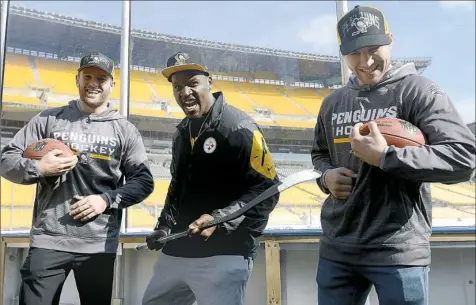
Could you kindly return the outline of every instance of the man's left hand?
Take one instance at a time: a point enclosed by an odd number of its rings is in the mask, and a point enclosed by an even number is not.
[[[191,224],[189,225],[190,233],[193,234],[198,234],[206,238],[206,240],[213,234],[216,228],[217,227],[213,227],[203,230],[203,231],[199,228],[204,224],[214,220],[214,217],[208,214],[202,214],[201,217],[196,220]]]
[[[75,195],[73,199],[79,200],[75,204],[71,205],[70,210],[70,214],[74,219],[78,219],[82,221],[86,221],[104,212],[107,207],[107,203],[100,195],[80,196]]]
[[[353,126],[352,132],[350,136],[350,141],[353,152],[358,158],[367,163],[374,166],[379,167],[381,163],[382,154],[388,146],[386,141],[375,122],[370,122],[369,125],[370,133],[365,136],[361,135],[359,130],[363,123],[359,123]]]

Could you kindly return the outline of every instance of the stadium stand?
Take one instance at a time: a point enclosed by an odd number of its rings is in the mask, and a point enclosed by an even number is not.
[[[13,55],[11,56],[6,56],[5,60],[6,72],[5,74],[4,85],[5,88],[13,88],[22,90],[25,89],[29,89],[31,85],[36,84],[31,67],[31,65],[29,61],[29,57],[25,56],[17,55]]]
[[[279,86],[234,82],[217,80],[214,87],[214,91],[223,91],[228,102],[232,105],[249,113],[254,113],[257,108],[270,110],[273,114],[291,117],[290,119],[277,121],[271,121],[271,126],[310,128],[314,125],[314,121],[302,121],[309,116],[315,116],[322,100],[316,90],[294,88],[294,96],[288,96]],[[73,98],[77,96],[77,88],[75,82],[75,77],[77,69],[77,63],[73,62],[7,53],[5,89],[26,90],[32,86],[43,89],[47,89],[50,94],[62,95]],[[160,74],[140,71],[131,71],[130,80],[131,113],[144,116],[183,118],[183,114],[176,103],[169,83]],[[169,112],[159,109],[151,109],[138,107],[138,104],[150,104],[160,100],[165,100],[174,108]],[[39,103],[39,99],[18,95],[8,97],[5,102],[20,103]],[[116,70],[115,77],[115,88],[109,97],[113,100],[120,100],[120,70]],[[32,76],[26,80],[16,78],[19,74]],[[298,121],[293,120],[292,117],[299,117]],[[48,100],[48,106],[54,106]],[[38,75],[35,79],[34,75]]]
[[[312,219],[319,219],[320,213],[320,207],[327,196],[318,187],[315,183],[303,183],[282,192],[278,206],[271,216],[270,225],[274,226],[311,225]],[[433,220],[445,220],[449,219],[462,220],[474,219],[476,214],[475,207],[475,200],[474,183],[464,183],[453,185],[443,185],[435,183],[431,185],[432,197],[434,203],[433,214]],[[2,230],[23,229],[31,225],[35,187],[31,185],[27,186],[14,184],[2,178],[1,209]],[[160,176],[156,173],[161,172],[162,177],[155,178],[155,190],[144,202],[129,209],[128,220],[128,226],[132,229],[147,229],[153,226],[163,206],[170,181],[170,174],[164,170],[158,172],[153,165],[154,176]],[[290,174],[300,169],[297,168],[279,169],[278,173],[283,177],[282,172]]]

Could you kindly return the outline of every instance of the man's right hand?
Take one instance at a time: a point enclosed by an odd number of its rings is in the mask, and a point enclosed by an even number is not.
[[[59,176],[64,174],[68,172],[73,169],[76,165],[78,161],[77,156],[67,157],[57,157],[63,152],[58,149],[54,149],[44,155],[38,163],[38,168],[41,176],[47,177],[52,176]]]
[[[164,247],[165,243],[161,243],[157,240],[168,235],[168,233],[166,229],[160,228],[156,230],[155,230],[146,237],[146,241],[148,249],[150,250],[154,250],[158,251]]]
[[[357,178],[357,174],[351,170],[343,167],[340,167],[335,169],[329,170],[325,175],[324,180],[326,186],[331,193],[334,198],[341,200],[346,200],[350,195],[352,191],[353,185],[354,187],[354,182],[353,178]]]

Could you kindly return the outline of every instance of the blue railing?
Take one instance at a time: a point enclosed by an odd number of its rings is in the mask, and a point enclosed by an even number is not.
[[[265,230],[264,235],[266,237],[282,237],[287,236],[291,237],[306,236],[311,236],[318,237],[322,235],[322,229],[287,229],[285,230]],[[432,235],[443,235],[474,234],[476,238],[476,226],[468,227],[435,227],[432,231]],[[28,238],[29,234],[28,232],[0,231],[1,237]],[[119,236],[124,237],[143,237],[147,236],[150,232],[124,232]]]

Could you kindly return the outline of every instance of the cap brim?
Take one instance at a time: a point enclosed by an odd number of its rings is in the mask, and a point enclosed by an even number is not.
[[[340,48],[342,55],[347,55],[356,51],[359,49],[366,47],[388,45],[392,42],[388,34],[378,34],[376,35],[371,35],[359,37],[349,42],[342,44]]]
[[[90,67],[94,67],[99,69],[105,72],[110,76],[113,78],[115,77],[108,71],[102,68],[102,67],[95,64],[88,64],[86,65],[85,65],[79,68],[78,71],[79,72],[84,69]]]
[[[169,79],[171,75],[178,72],[191,70],[200,71],[207,73],[209,72],[202,66],[198,64],[197,64],[189,63],[191,64],[177,65],[165,68],[162,70],[162,74],[165,78]]]

